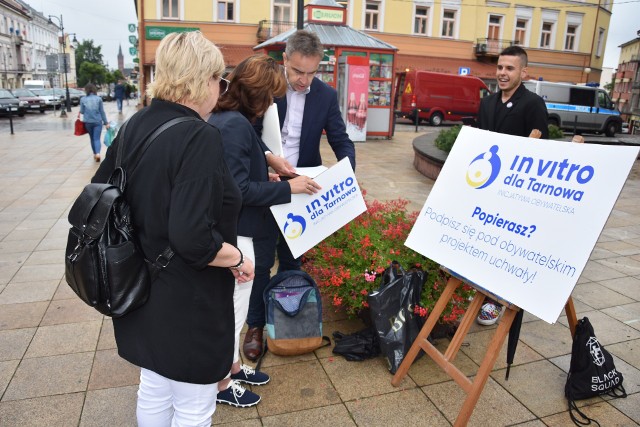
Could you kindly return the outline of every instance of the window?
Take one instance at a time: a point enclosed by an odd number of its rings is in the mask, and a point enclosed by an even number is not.
[[[567,30],[564,49],[566,50],[573,51],[575,50],[575,40],[577,32],[577,26],[573,25],[568,25]]]
[[[442,27],[442,37],[454,37],[454,32],[456,16],[456,10],[444,10],[443,14]]]
[[[163,0],[162,5],[162,19],[179,19],[178,6],[178,0]]]
[[[217,3],[217,13],[218,21],[234,21],[234,0],[219,0]]]
[[[427,28],[428,18],[428,7],[416,6],[415,8],[414,31],[414,33],[418,34],[422,34],[426,35],[428,32]]]
[[[525,45],[526,41],[527,24],[527,20],[523,19],[517,19],[516,24],[515,36],[515,40],[516,44],[523,46]]]
[[[553,23],[549,22],[543,22],[542,26],[540,43],[540,47],[543,48],[550,48],[551,46],[551,39],[553,28]]]
[[[596,49],[596,57],[598,57],[598,58],[602,56],[603,44],[605,30],[603,28],[599,28]]]
[[[274,21],[287,22],[292,22],[291,13],[291,0],[274,0],[274,4],[273,19]]]
[[[487,38],[496,40],[500,39],[501,21],[503,17],[495,15],[489,15],[489,24],[488,29]]]
[[[365,29],[372,30],[378,30],[379,7],[379,3],[377,2],[367,1],[365,9]]]

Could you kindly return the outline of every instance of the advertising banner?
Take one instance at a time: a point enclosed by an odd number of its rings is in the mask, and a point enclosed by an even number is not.
[[[313,179],[322,187],[319,192],[312,195],[302,194],[292,194],[290,203],[272,206],[270,208],[281,232],[285,239],[294,257],[299,257],[331,234],[352,220],[366,210],[363,196],[348,158],[345,158]]]
[[[407,240],[406,245],[466,278],[480,287],[550,323],[556,321],[584,268],[639,151],[638,147],[610,146],[524,138],[485,131],[464,126],[461,131]]]
[[[347,111],[346,130],[351,140],[355,142],[359,142],[366,141],[367,116],[368,102],[369,78],[369,67],[365,65],[357,65],[347,64],[347,92],[349,96],[347,107]]]

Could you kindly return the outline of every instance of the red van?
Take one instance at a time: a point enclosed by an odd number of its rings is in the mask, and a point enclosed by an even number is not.
[[[395,113],[396,117],[402,117],[410,119],[415,123],[415,109],[419,109],[419,117],[421,121],[428,120],[432,126],[439,126],[443,120],[454,121],[461,121],[463,117],[470,117],[477,118],[481,98],[488,95],[490,91],[482,80],[473,76],[466,76],[415,70],[396,74],[396,98],[394,104]]]

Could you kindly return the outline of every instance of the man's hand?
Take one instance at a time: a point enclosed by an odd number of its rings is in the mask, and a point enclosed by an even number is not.
[[[572,139],[572,142],[579,143],[584,143],[584,137],[581,135],[574,135]]]
[[[536,129],[532,129],[531,134],[530,132],[529,138],[541,138],[542,134],[540,130]]]
[[[296,176],[296,170],[286,159],[282,157],[276,156],[272,153],[266,153],[266,159],[268,164],[278,175],[291,177]]]

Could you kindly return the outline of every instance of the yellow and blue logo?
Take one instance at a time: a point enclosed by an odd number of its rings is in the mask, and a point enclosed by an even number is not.
[[[304,232],[306,228],[306,222],[303,216],[295,215],[292,213],[287,214],[287,220],[285,224],[283,229],[283,233],[285,237],[290,239],[294,239],[301,236]]]
[[[467,172],[466,179],[468,184],[475,189],[481,189],[490,185],[498,176],[501,166],[501,160],[497,153],[499,147],[494,145],[486,152],[479,155],[470,162]]]

